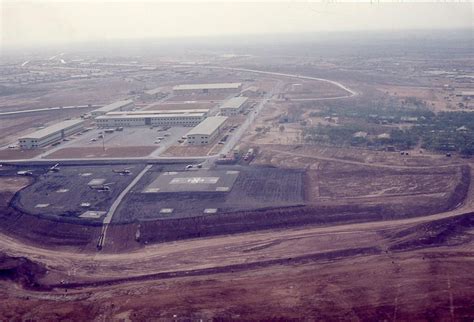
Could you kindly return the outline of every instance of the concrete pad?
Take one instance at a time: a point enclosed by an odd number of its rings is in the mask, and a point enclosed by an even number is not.
[[[159,193],[188,192],[229,192],[232,188],[233,185],[239,174],[239,171],[231,171],[231,172],[223,170],[206,170],[202,169],[197,171],[169,172],[164,172],[156,179],[146,187],[142,192],[146,193],[150,193],[154,192]]]

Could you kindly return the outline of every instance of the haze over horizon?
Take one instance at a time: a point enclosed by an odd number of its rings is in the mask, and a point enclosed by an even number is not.
[[[76,1],[35,1],[26,2],[2,1],[0,6],[2,19],[0,30],[2,48],[7,49],[12,47],[72,44],[88,41],[111,41],[119,39],[164,39],[171,38],[273,34],[286,33],[345,31],[400,31],[414,29],[428,30],[451,29],[467,29],[472,28],[473,15],[471,3],[388,3],[370,4],[307,2],[261,2],[257,3],[243,2],[235,3],[213,2],[204,3],[199,1],[174,3],[155,1],[140,2]]]

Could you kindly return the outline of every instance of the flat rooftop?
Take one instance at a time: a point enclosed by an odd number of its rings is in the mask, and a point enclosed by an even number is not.
[[[91,112],[109,112],[118,109],[122,107],[130,104],[133,103],[133,100],[122,100],[104,106],[100,108],[93,111]]]
[[[187,136],[194,135],[210,135],[225,122],[228,118],[224,116],[211,116],[213,117],[208,117],[187,133]]]
[[[167,114],[182,114],[182,115],[198,113],[208,113],[210,109],[184,109],[180,110],[158,110],[136,111],[130,111],[110,112],[106,113],[106,116],[117,116],[138,115],[146,115]]]
[[[176,114],[166,113],[159,114],[153,113],[149,113],[145,114],[140,114],[136,115],[132,114],[128,114],[122,115],[124,114],[116,115],[109,115],[109,114],[96,117],[96,120],[105,119],[133,119],[154,118],[171,118],[194,117],[198,117],[203,118],[208,114],[204,113],[189,113],[185,114],[181,113]]]
[[[239,171],[213,170],[200,170],[198,171],[164,172],[160,175],[141,192],[146,193],[162,193],[185,192],[230,192],[239,174]]]
[[[84,123],[84,121],[80,119],[75,119],[77,120],[69,120],[63,121],[34,132],[23,136],[19,139],[40,139],[65,129]]]
[[[224,109],[238,109],[249,99],[246,97],[234,97],[223,103],[223,105],[219,108]]]
[[[188,84],[178,85],[173,87],[173,90],[195,90],[214,89],[239,89],[239,87],[243,84],[239,83],[213,83],[211,84]]]
[[[158,88],[147,90],[143,93],[145,93],[149,95],[153,95],[163,92],[163,89],[160,87]]]

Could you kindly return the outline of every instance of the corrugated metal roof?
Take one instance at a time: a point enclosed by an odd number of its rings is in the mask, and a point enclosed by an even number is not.
[[[212,89],[237,89],[243,84],[239,83],[215,83],[211,84],[188,84],[178,85],[173,87],[173,90],[191,90]]]
[[[21,137],[20,139],[40,139],[47,136],[59,131],[66,129],[79,124],[84,123],[84,121],[79,119],[75,120],[67,120],[50,126],[32,133]]]
[[[233,97],[225,102],[220,108],[223,109],[237,109],[241,107],[248,99],[247,97]]]
[[[195,127],[188,132],[187,135],[210,135],[225,122],[228,118],[223,116],[212,116],[214,117],[209,117],[207,118]]]

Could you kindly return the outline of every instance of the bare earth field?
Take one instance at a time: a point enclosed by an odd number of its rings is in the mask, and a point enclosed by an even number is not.
[[[450,99],[452,101],[448,101],[445,97],[448,97],[453,92],[448,92],[434,86],[432,88],[426,87],[402,86],[377,86],[378,89],[388,93],[393,96],[396,96],[402,98],[414,97],[425,101],[428,103],[428,107],[435,111],[449,111],[454,109],[458,109],[457,103],[461,101],[453,95]],[[448,104],[452,106],[452,109],[448,108]]]
[[[3,261],[0,267],[4,277],[0,285],[0,293],[4,299],[0,304],[1,317],[6,320],[15,317],[27,318],[84,320],[99,316],[108,319],[142,320],[147,319],[283,319],[300,318],[369,320],[384,318],[390,320],[468,320],[473,314],[474,279],[470,273],[473,255],[473,213],[456,217],[425,222],[383,223],[376,225],[367,224],[315,229],[311,228],[230,236],[151,246],[125,254],[102,254],[93,258],[77,251],[51,251],[30,247],[26,248],[14,240],[2,238]]]
[[[340,88],[326,82],[318,81],[306,81],[300,79],[286,85],[283,91],[285,93],[284,97],[291,99],[302,99],[321,98],[336,97],[343,96],[347,95],[347,92]]]
[[[98,104],[107,104],[128,96],[130,91],[141,87],[140,83],[135,83],[127,81],[120,77],[109,77],[111,78],[80,80],[73,80],[51,83],[32,85],[25,87],[21,94],[17,94],[4,96],[0,96],[0,111],[24,110],[29,109],[49,107],[77,105]]]
[[[3,149],[5,150],[0,150],[0,159],[3,160],[9,160],[28,159],[33,158],[35,157],[46,151],[43,149],[30,150],[8,149]]]
[[[156,146],[137,146],[133,147],[109,147],[104,150],[100,147],[91,147],[87,148],[75,147],[61,149],[54,152],[44,157],[47,159],[57,159],[80,158],[97,158],[112,157],[116,158],[121,157],[141,157],[146,156],[153,152],[156,148]]]

